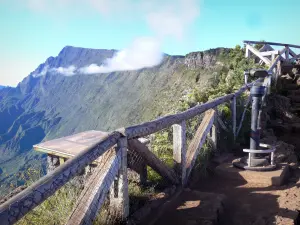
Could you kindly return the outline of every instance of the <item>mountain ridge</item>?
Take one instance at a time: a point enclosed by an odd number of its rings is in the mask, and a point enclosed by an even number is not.
[[[79,74],[72,76],[65,76],[55,73],[48,72],[41,76],[32,76],[36,72],[42,72],[45,67],[53,68],[73,65],[77,67],[89,65],[91,63],[101,63],[115,54],[117,50],[94,50],[67,46],[61,50],[58,56],[49,58],[14,88],[5,88],[0,90],[0,152],[2,156],[0,162],[0,168],[3,172],[0,176],[0,181],[3,185],[0,191],[4,193],[8,191],[9,184],[13,181],[21,185],[24,181],[14,178],[15,174],[23,171],[37,163],[42,163],[45,167],[45,155],[32,151],[32,145],[48,140],[92,129],[97,130],[110,131],[122,127],[132,125],[150,120],[169,112],[172,108],[185,93],[192,88],[204,88],[211,82],[216,73],[222,69],[222,64],[218,63],[221,55],[229,53],[230,49],[222,48],[190,53],[184,56],[177,56],[165,55],[161,63],[155,67],[129,71],[121,71],[101,74],[87,75]]]

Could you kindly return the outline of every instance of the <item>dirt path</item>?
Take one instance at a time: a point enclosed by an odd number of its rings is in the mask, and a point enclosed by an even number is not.
[[[170,224],[175,225],[213,225],[217,224],[226,225],[292,225],[297,224],[298,212],[300,209],[300,170],[296,169],[293,173],[286,185],[279,187],[268,187],[258,184],[250,184],[241,179],[235,179],[225,178],[213,173],[209,176],[200,180],[195,181],[176,198],[169,202],[167,206],[162,211],[163,207],[151,215],[146,223],[158,225]],[[221,215],[217,222],[218,215]]]
[[[300,171],[296,171],[288,184],[281,187],[264,187],[263,185],[255,184],[248,184],[242,181],[227,179],[215,175],[199,181],[191,187],[194,190],[223,194],[227,197],[224,215],[220,224],[229,225],[266,225],[273,224],[284,225],[297,224],[294,220],[297,216],[300,209],[300,183],[298,183]]]

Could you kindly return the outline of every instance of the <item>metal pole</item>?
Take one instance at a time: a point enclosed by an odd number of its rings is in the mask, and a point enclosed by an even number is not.
[[[253,100],[252,102],[252,106],[251,125],[250,146],[250,149],[257,150],[259,149],[260,135],[260,115],[262,104],[262,95],[263,97],[265,91],[265,87],[260,85],[260,83],[257,84],[260,86],[253,86],[251,89],[251,93],[250,91]],[[252,158],[253,157],[256,155],[252,154]]]

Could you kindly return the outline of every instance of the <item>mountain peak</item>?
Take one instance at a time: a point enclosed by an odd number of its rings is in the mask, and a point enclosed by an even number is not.
[[[108,54],[110,57],[112,52],[113,54],[118,51],[114,49],[98,49],[88,48],[78,47],[67,45],[62,49],[58,55],[59,56],[63,56],[63,57],[67,56],[71,54],[83,54],[81,53],[88,54],[104,55]]]
[[[113,57],[117,51],[113,49],[109,50],[105,49],[98,49],[86,48],[70,46],[65,46],[59,53],[56,57],[51,56],[43,63],[39,65],[37,69],[30,74],[35,77],[45,75],[49,70],[61,67],[67,68],[71,66],[74,66],[78,68],[87,66],[93,64],[101,65],[109,58]]]

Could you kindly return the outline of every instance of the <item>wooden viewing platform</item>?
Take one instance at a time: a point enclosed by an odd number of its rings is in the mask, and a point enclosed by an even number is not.
[[[33,146],[34,150],[48,154],[48,156],[55,156],[59,157],[60,161],[71,158],[83,151],[90,148],[108,135],[108,133],[103,131],[89,130],[91,131],[87,131],[64,137],[44,142]],[[93,163],[99,163],[101,159],[97,158]]]

